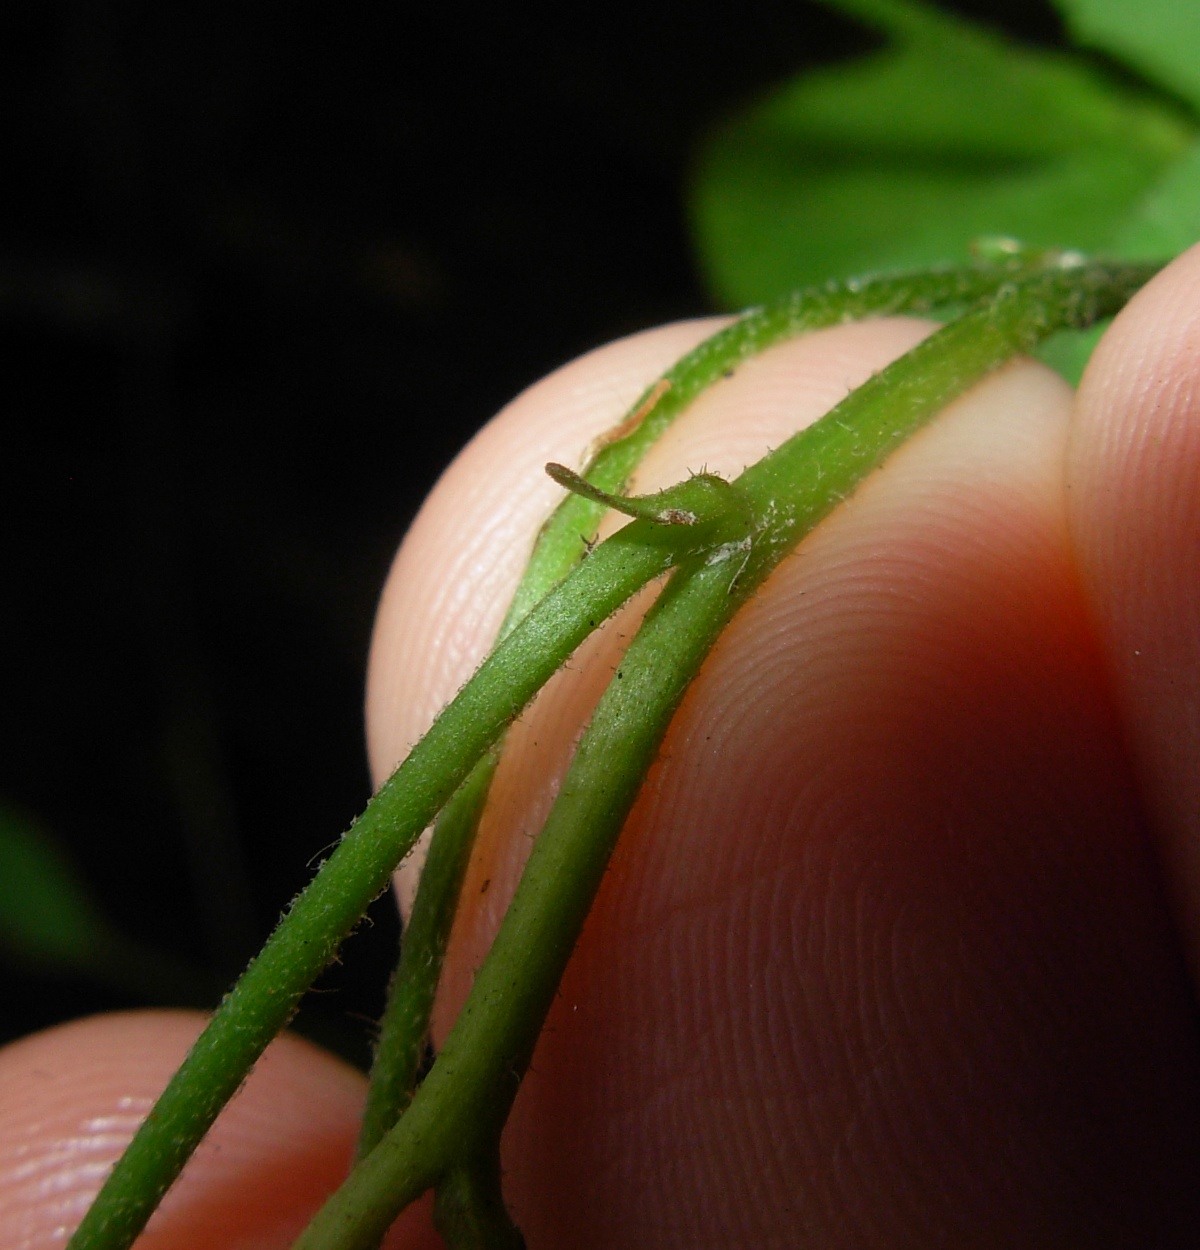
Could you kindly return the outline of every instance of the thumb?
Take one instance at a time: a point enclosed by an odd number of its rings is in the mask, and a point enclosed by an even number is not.
[[[680,707],[620,842],[548,1020],[503,1140],[506,1192],[531,1248],[817,1245],[828,1247],[1192,1244],[1200,1212],[1200,1036],[1146,837],[1146,821],[1069,545],[1062,475],[1071,393],[1051,373],[1024,361],[995,374],[905,446],[783,564],[728,628]],[[585,447],[655,375],[713,327],[690,323],[642,335],[586,356],[523,395],[475,440],[441,481],[398,555],[381,607],[372,653],[367,717],[376,776],[385,774],[483,657],[553,491],[539,473],[546,459],[579,465]],[[578,653],[513,727],[469,870],[435,1025],[443,1036],[467,993],[590,709],[645,603],[614,619]],[[634,486],[649,491],[703,467],[732,476],[928,332],[920,322],[876,321],[817,333],[768,353],[705,394],[651,453]]]

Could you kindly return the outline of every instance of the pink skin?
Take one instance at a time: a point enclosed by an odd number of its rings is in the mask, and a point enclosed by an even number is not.
[[[1107,335],[1077,397],[1041,368],[1019,363],[978,388],[904,448],[786,562],[729,629],[687,698],[627,828],[554,1008],[504,1141],[506,1185],[531,1248],[668,1247],[1193,1246],[1200,1221],[1200,1044],[1193,979],[1200,968],[1200,249],[1189,252],[1136,298]],[[539,471],[549,458],[571,464],[655,373],[712,328],[696,322],[633,337],[572,364],[520,397],[455,461],[405,540],[380,608],[367,697],[372,764],[382,777],[475,666],[497,624],[528,543],[557,490]],[[0,1055],[0,1249],[57,1246],[199,1023],[181,1015],[145,1013],[90,1020],[30,1038]],[[159,1249],[281,1247],[345,1167],[363,1082],[327,1056],[289,1038],[272,1049],[139,1244]],[[706,395],[648,459],[635,487],[650,490],[701,466],[732,474],[926,332],[920,323],[889,321],[829,331],[776,350]],[[630,628],[629,615],[602,631],[517,724],[471,871],[436,1026],[443,1034],[462,1000],[577,733]],[[393,1250],[435,1246],[425,1204],[392,1232]]]

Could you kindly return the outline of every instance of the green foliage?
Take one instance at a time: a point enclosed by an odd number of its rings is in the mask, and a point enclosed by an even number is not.
[[[1200,141],[1197,141],[1169,167],[1162,178],[1141,200],[1134,211],[1121,224],[1116,237],[1114,250],[1131,259],[1178,254],[1200,238]],[[1196,21],[1200,29],[1200,15]]]
[[[12,808],[0,807],[0,960],[43,973],[84,977],[137,999],[165,1004],[198,1004],[208,1002],[220,988],[212,977],[159,951],[144,946],[122,933],[105,915],[75,865],[56,839],[30,818]]]
[[[0,810],[0,952],[16,962],[53,971],[92,971],[115,942],[114,932],[101,914],[73,864],[57,842],[31,820],[10,809]]]
[[[801,76],[720,129],[702,152],[693,186],[692,213],[703,262],[719,298],[735,307],[755,303],[795,285],[846,272],[927,264],[965,251],[978,236],[1004,234],[1036,247],[1071,247],[1123,256],[1174,254],[1200,235],[1200,164],[1194,154],[1197,121],[1159,94],[1122,87],[1083,57],[1026,47],[911,0],[826,0],[885,37],[885,47],[863,58]],[[1160,0],[1142,31],[1143,0],[1060,0],[1075,29],[1164,85],[1184,90],[1165,66],[1177,62],[1193,76],[1192,100],[1200,99],[1200,18],[1191,6]],[[1140,49],[1170,42],[1158,61]]]
[[[1194,106],[1200,107],[1200,18],[1194,5],[1186,0],[1057,0],[1057,4],[1075,40],[1081,44],[1104,51],[1139,72],[1149,81],[1160,84]]]

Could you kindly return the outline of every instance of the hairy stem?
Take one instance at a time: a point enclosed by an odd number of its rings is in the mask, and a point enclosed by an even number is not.
[[[588,463],[581,477],[600,494],[622,490],[649,448],[698,395],[734,371],[739,364],[787,338],[833,324],[873,316],[923,312],[982,297],[1032,265],[1053,263],[1049,253],[1030,253],[1006,243],[978,264],[825,284],[799,291],[749,312],[688,353],[643,392]],[[428,1044],[430,1016],[465,870],[502,744],[498,744],[479,763],[437,820],[381,1024],[358,1149],[359,1157],[367,1155],[410,1103]],[[542,530],[500,632],[500,639],[583,557],[582,535],[593,536],[607,503],[597,493],[569,493]]]
[[[1006,286],[993,300],[942,329],[854,392],[829,414],[745,472],[733,485],[752,515],[751,541],[696,553],[684,561],[648,615],[593,715],[489,953],[445,1045],[404,1116],[349,1177],[296,1244],[296,1250],[361,1250],[378,1239],[403,1207],[466,1160],[494,1148],[621,827],[682,695],[726,622],[787,552],[901,442],[982,376],[1061,327],[1085,325],[1117,310],[1154,270],[1140,266],[1069,266]]]

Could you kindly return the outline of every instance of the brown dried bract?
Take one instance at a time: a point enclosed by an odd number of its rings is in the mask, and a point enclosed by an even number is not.
[[[593,444],[589,460],[606,447],[623,439],[634,432],[646,419],[656,407],[661,399],[670,391],[672,384],[669,378],[662,377],[653,385],[643,401],[625,418],[616,426],[600,435]]]

